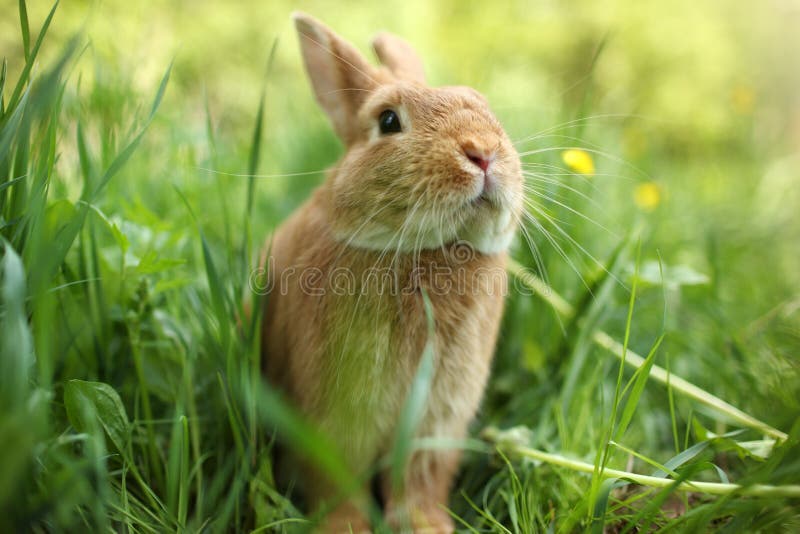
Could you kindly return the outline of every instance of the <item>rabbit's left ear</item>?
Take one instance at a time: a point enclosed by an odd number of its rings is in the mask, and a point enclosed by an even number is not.
[[[426,83],[424,69],[421,59],[408,42],[388,32],[381,32],[372,39],[372,45],[381,63],[387,67],[397,78],[404,79],[421,83]]]

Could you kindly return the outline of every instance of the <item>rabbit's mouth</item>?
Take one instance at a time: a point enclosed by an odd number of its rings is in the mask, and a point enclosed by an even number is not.
[[[507,191],[508,187],[500,177],[492,172],[486,172],[481,176],[475,176],[475,190],[465,203],[467,207],[483,211],[487,209],[495,211],[500,211],[511,205],[508,197],[511,191]]]
[[[485,193],[486,192],[481,192],[479,195],[470,201],[471,205],[477,208],[480,208],[484,206],[490,206],[494,204]]]
[[[494,202],[495,190],[498,186],[496,177],[491,173],[485,170],[481,175],[477,176],[475,180],[478,191],[476,195],[470,201],[473,206],[480,206],[484,204],[493,204]]]
[[[504,179],[485,185],[465,203],[463,212],[466,216],[457,232],[459,238],[471,242],[477,251],[487,254],[493,254],[505,251],[513,238],[516,228],[516,222],[519,218],[521,196],[509,181]],[[504,178],[498,175],[494,178]]]

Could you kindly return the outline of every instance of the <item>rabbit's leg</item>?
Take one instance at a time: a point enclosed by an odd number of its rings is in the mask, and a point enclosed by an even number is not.
[[[320,534],[367,534],[371,533],[370,523],[367,516],[363,511],[357,500],[349,500],[340,504],[324,517],[317,530]]]
[[[304,473],[306,482],[306,495],[309,501],[309,510],[316,514],[325,513],[314,532],[325,534],[353,533],[358,534],[371,533],[370,522],[367,515],[369,489],[365,487],[352,495],[344,495],[330,482],[316,470],[309,470]]]
[[[388,523],[399,532],[409,532],[431,534],[448,534],[454,532],[454,523],[447,510],[448,499],[454,477],[457,471],[461,451],[453,450],[430,450],[413,453],[407,468],[405,479],[400,488],[395,488],[389,472],[385,473],[382,480],[382,487],[386,501],[385,517]]]
[[[338,447],[343,464],[355,481],[365,481],[356,486],[346,488],[342,487],[323,470],[306,462],[303,477],[310,512],[318,514],[321,512],[325,514],[315,532],[327,534],[351,533],[362,534],[371,532],[368,514],[370,502],[370,490],[368,482],[369,459],[373,455],[360,448],[346,447],[346,441],[327,434],[333,444],[342,444]]]

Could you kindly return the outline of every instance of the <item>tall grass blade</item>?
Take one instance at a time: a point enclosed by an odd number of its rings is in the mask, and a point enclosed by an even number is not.
[[[274,427],[280,439],[289,445],[292,451],[301,458],[315,466],[339,489],[344,497],[358,494],[362,483],[346,468],[340,452],[330,439],[307,422],[273,389],[262,383],[257,392],[257,406],[260,419],[265,423]]]
[[[60,0],[56,0],[45,20],[43,24],[33,48],[27,56],[26,61],[17,83],[8,103],[8,109],[15,109],[21,95],[29,80],[30,73],[42,43],[47,32]]]
[[[221,338],[223,350],[230,355],[230,334],[229,323],[234,314],[232,313],[233,309],[212,256],[210,247],[203,231],[187,199],[177,186],[173,186],[189,212],[200,234],[203,257],[211,298],[212,306]],[[229,377],[232,376],[232,366],[228,364],[227,369]]]
[[[171,70],[171,64],[162,79],[156,96],[153,102],[149,116],[134,138],[116,155],[112,162],[100,178],[97,186],[93,189],[84,188],[82,195],[83,202],[78,204],[78,212],[67,225],[60,229],[52,244],[49,254],[41,256],[45,259],[35,272],[31,284],[31,291],[35,295],[42,291],[60,266],[85,223],[89,207],[97,198],[105,186],[129,159],[137,147],[145,133],[162,99]],[[0,139],[0,152],[2,149],[2,143]]]
[[[666,334],[662,333],[656,341],[644,361],[641,367],[637,368],[633,376],[626,387],[626,391],[630,386],[630,392],[625,402],[623,411],[614,433],[614,437],[618,438],[624,435],[632,419],[655,360],[655,356]]]
[[[22,34],[24,57],[26,61],[29,61],[30,53],[30,33],[29,26],[26,3],[25,0],[18,0],[19,9],[20,25]]]
[[[569,404],[574,397],[574,392],[586,363],[591,345],[591,333],[601,319],[604,311],[613,295],[613,290],[617,285],[617,278],[614,273],[618,273],[628,258],[628,251],[630,243],[630,237],[625,237],[616,246],[597,279],[587,289],[580,301],[578,307],[570,307],[570,314],[566,318],[570,319],[564,339],[564,343],[572,343],[572,353],[561,390],[562,410],[566,415]]]
[[[7,58],[3,58],[2,65],[0,68],[0,123],[2,125],[5,114],[5,85],[7,74]]]
[[[85,190],[85,192],[92,191],[84,198],[90,202],[93,202],[107,184],[119,171],[125,164],[139,145],[148,127],[152,121],[160,105],[168,83],[173,65],[171,62],[162,78],[155,97],[151,106],[151,110],[144,123],[139,129],[138,133],[134,137],[116,156],[102,176],[94,190]]]
[[[404,485],[404,477],[407,464],[411,454],[411,445],[425,412],[427,402],[433,382],[435,366],[435,335],[433,309],[428,293],[423,290],[421,293],[427,322],[428,336],[414,379],[409,390],[400,415],[391,454],[391,474],[392,484],[395,492],[400,491]]]
[[[242,258],[241,262],[242,270],[242,280],[247,280],[250,263],[251,219],[255,193],[256,177],[260,160],[263,131],[263,125],[266,91],[266,84],[273,65],[278,43],[277,37],[273,41],[267,62],[264,80],[260,97],[258,110],[253,132],[248,163],[248,183],[246,197],[246,208],[244,214],[243,229]]]

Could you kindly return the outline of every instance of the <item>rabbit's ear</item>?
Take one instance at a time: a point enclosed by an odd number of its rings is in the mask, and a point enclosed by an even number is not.
[[[408,42],[388,32],[381,32],[373,38],[372,43],[374,49],[381,63],[387,67],[396,77],[421,83],[425,83],[425,79],[424,68],[421,60],[418,55]]]
[[[352,46],[319,21],[304,13],[294,12],[292,16],[299,35],[302,54],[309,77],[318,102],[330,118],[336,132],[346,145],[350,145],[358,136],[357,114],[368,93],[377,87],[377,70]]]

